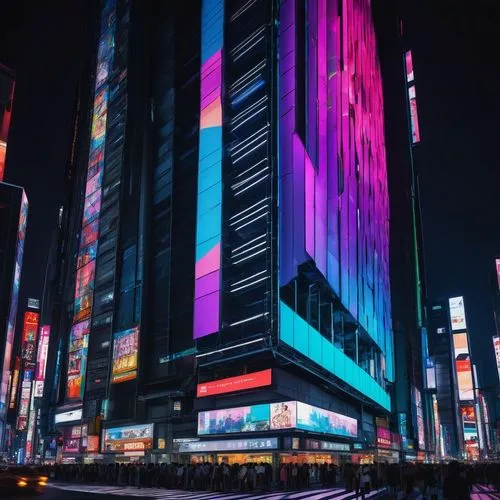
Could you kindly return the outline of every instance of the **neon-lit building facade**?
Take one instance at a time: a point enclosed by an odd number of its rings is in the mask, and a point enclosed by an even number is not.
[[[0,378],[0,445],[3,443],[8,402],[9,381],[13,367],[13,350],[21,275],[28,214],[28,201],[23,188],[0,182],[0,239],[1,251],[4,257],[1,264],[0,272],[3,277],[0,284],[0,363],[1,367]]]
[[[11,118],[14,94],[15,83],[14,74],[10,69],[0,64],[0,183],[4,180],[6,162],[7,144]]]

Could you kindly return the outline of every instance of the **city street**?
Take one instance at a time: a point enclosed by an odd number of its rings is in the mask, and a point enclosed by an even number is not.
[[[142,489],[131,487],[122,487],[72,484],[52,484],[47,487],[44,495],[39,498],[48,499],[64,499],[79,500],[117,496],[127,499],[138,498],[170,499],[183,500],[215,500],[221,498],[228,500],[352,500],[357,497],[353,492],[347,493],[343,488],[315,489],[307,491],[293,492],[278,492],[232,493],[225,494],[212,492],[191,492],[180,490],[168,490],[156,488]],[[381,498],[385,496],[385,489],[374,491],[365,497],[368,499]],[[19,495],[6,497],[10,500],[18,499],[27,497]]]

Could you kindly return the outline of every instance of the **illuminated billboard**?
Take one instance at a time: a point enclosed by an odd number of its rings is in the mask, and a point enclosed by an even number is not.
[[[73,310],[73,326],[70,332],[70,347],[68,355],[69,368],[66,389],[67,399],[83,399],[88,349],[89,320],[92,311],[95,276],[95,263],[100,224],[102,193],[102,183],[104,172],[104,159],[109,91],[108,79],[113,58],[116,21],[114,0],[106,0],[101,18],[101,26],[97,59],[95,90],[91,124],[90,143],[85,190],[84,208],[82,218],[78,253],[76,261],[77,266]]]
[[[30,403],[32,380],[23,380],[21,385],[21,389],[19,406],[17,420],[17,430],[22,431],[26,430],[27,428],[28,419]]]
[[[220,434],[253,432],[273,430],[291,429],[295,428],[312,432],[336,435],[353,438],[357,437],[357,420],[347,416],[300,402],[292,401],[278,403],[264,404],[243,407],[206,411],[200,412],[198,416],[198,435],[215,435]]]
[[[421,394],[420,390],[414,386],[413,389],[415,406],[416,408],[416,417],[417,429],[418,445],[420,450],[425,450],[425,431],[424,422],[422,401]]]
[[[470,405],[471,406],[464,406],[460,407],[460,410],[462,418],[465,447],[465,450],[469,458],[477,457],[479,453],[479,448],[478,431],[475,411],[474,406]]]
[[[197,387],[197,398],[212,396],[229,393],[237,391],[247,390],[272,385],[272,370],[270,369],[260,371],[251,373],[198,384]]]
[[[137,425],[105,429],[103,435],[102,452],[119,452],[142,451],[151,449],[153,446],[153,438],[154,424],[146,424],[142,425]]]
[[[38,334],[39,318],[39,313],[27,311],[24,314],[23,330],[22,335],[22,359],[28,362],[35,362],[36,343]]]
[[[495,262],[496,272],[497,278],[498,288],[500,291],[500,259],[496,259]]]
[[[38,346],[34,388],[34,397],[43,397],[44,384],[49,342],[50,334],[50,325],[43,325],[40,329],[40,334]]]
[[[9,313],[7,325],[7,331],[3,356],[3,361],[1,377],[0,396],[0,413],[3,413],[6,407],[7,396],[10,373],[10,367],[18,307],[18,302],[25,237],[28,211],[28,201],[23,189],[18,229],[16,247],[16,256],[13,280],[11,290],[11,301],[9,307]]]
[[[7,146],[6,142],[0,140],[0,183],[3,179],[5,167],[6,150]]]
[[[181,443],[179,447],[179,453],[195,453],[233,451],[253,451],[272,450],[278,448],[278,438],[274,437],[270,437],[268,438],[243,439],[235,440],[227,440],[205,441],[189,442]]]
[[[494,336],[493,339],[493,343],[497,368],[498,376],[500,382],[500,336]]]
[[[377,446],[381,448],[391,448],[392,446],[392,436],[390,430],[387,429],[382,427],[377,427]]]
[[[464,300],[462,296],[451,298],[449,300],[450,317],[452,331],[466,330],[466,320],[465,313]]]
[[[16,407],[17,397],[17,393],[19,381],[19,377],[21,364],[21,359],[18,355],[16,358],[14,370],[12,380],[11,386],[11,390],[9,404],[9,409],[13,409]]]
[[[135,379],[137,375],[138,357],[139,325],[132,328],[114,333],[113,348],[112,382],[117,383]]]
[[[467,332],[462,333],[453,334],[453,340],[455,364],[458,385],[459,397],[460,401],[470,401],[474,400],[474,388],[472,372],[472,368],[468,344]]]
[[[81,408],[76,410],[68,411],[56,414],[54,420],[55,424],[59,424],[64,423],[80,420],[82,417],[82,412]]]

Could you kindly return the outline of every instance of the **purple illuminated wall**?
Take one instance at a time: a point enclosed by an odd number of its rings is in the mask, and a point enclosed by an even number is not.
[[[279,40],[280,212],[280,285],[284,285],[296,276],[298,266],[311,258],[346,307],[384,351],[392,351],[389,275],[389,211],[384,133],[382,84],[369,0],[346,1],[306,0],[307,29],[298,30],[296,0],[284,0],[281,5]],[[299,135],[296,121],[297,81],[306,76],[306,122],[304,142]],[[299,32],[307,33],[305,70],[296,70],[297,58],[296,43]],[[392,371],[392,361],[388,361],[387,371],[390,378]]]

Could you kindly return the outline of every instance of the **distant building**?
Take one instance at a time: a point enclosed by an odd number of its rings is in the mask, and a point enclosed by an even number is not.
[[[14,92],[15,82],[14,72],[0,63],[0,182],[4,180],[5,166],[7,147],[7,142],[11,118]]]

